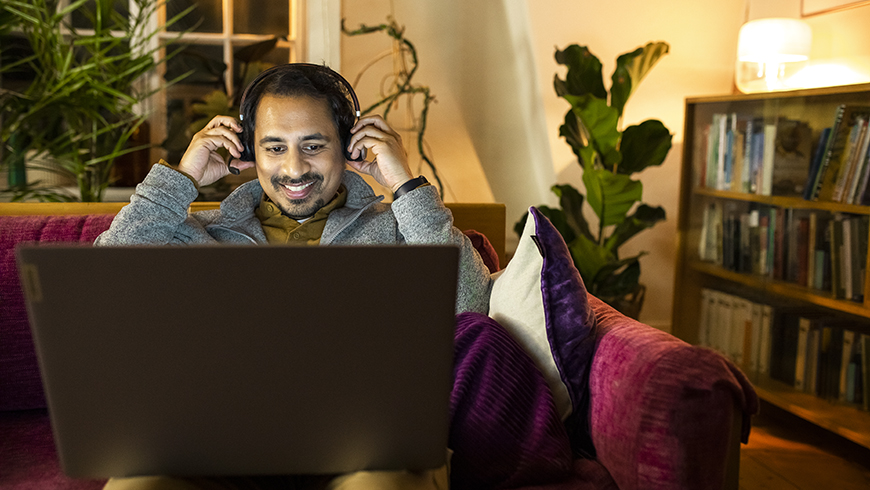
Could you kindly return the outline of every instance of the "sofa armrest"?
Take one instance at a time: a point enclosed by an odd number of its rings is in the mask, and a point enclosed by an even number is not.
[[[595,355],[590,372],[590,429],[598,460],[605,466],[621,489],[722,489],[727,482],[736,488],[735,471],[739,462],[738,431],[743,442],[748,441],[749,415],[757,413],[758,402],[753,388],[741,371],[719,354],[709,349],[692,346],[668,334],[623,316],[590,294],[589,300],[595,312],[599,330]]]

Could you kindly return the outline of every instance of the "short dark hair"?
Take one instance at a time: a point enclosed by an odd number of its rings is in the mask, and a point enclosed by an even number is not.
[[[299,63],[282,65],[269,69],[251,83],[246,89],[242,98],[240,110],[242,118],[242,143],[246,150],[250,152],[250,160],[254,159],[254,134],[257,108],[263,96],[270,95],[289,97],[307,96],[315,99],[327,101],[345,155],[350,138],[350,131],[355,121],[355,110],[353,99],[341,76],[326,66]]]

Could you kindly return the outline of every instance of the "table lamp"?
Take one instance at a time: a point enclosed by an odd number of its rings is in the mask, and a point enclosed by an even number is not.
[[[766,92],[793,89],[787,80],[807,65],[811,48],[812,34],[810,26],[801,20],[786,18],[765,18],[747,22],[741,28],[739,33],[737,66],[735,72],[736,84],[739,90],[744,93]]]

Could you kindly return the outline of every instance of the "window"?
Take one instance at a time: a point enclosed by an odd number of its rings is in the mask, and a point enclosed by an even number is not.
[[[297,0],[170,0],[157,11],[156,25],[163,26],[188,9],[194,9],[159,34],[161,40],[168,43],[167,52],[175,53],[162,68],[162,80],[169,81],[188,72],[187,77],[160,93],[154,102],[154,109],[152,142],[163,144],[166,151],[163,156],[173,163],[178,161],[189,143],[188,127],[192,124],[201,124],[220,112],[237,117],[238,97],[248,82],[266,67],[281,63],[294,62],[297,58]],[[207,110],[202,112],[203,106],[196,104],[207,103]],[[166,124],[155,124],[163,120]]]

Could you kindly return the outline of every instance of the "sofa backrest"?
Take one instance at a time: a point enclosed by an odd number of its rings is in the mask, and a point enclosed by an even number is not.
[[[17,244],[27,242],[69,242],[90,243],[111,224],[114,214],[92,215],[62,215],[0,216],[0,411],[6,411],[42,408],[46,406],[38,367],[31,336],[23,295],[20,288],[15,260],[15,248]]]
[[[100,233],[108,229],[114,216],[126,203],[1,203],[0,207],[0,412],[46,408],[46,404],[23,296],[20,286],[15,258],[15,246],[20,243],[76,242],[81,243],[92,243]],[[505,209],[503,204],[447,204],[454,214],[454,222],[459,229],[463,229],[480,252],[489,268],[495,272],[504,261],[504,238]],[[218,203],[197,203],[191,206],[192,211],[216,208]]]

